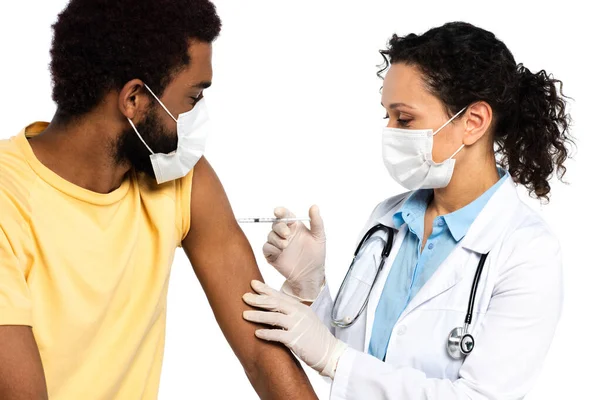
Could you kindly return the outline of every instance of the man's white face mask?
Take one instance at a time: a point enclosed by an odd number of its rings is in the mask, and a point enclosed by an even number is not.
[[[179,179],[187,175],[191,171],[202,156],[204,155],[206,147],[206,142],[210,132],[207,106],[204,98],[198,101],[196,105],[190,111],[180,114],[176,119],[172,114],[152,91],[147,85],[144,85],[161,106],[177,124],[177,132],[178,142],[176,150],[167,154],[154,152],[143,139],[132,121],[128,118],[130,124],[142,142],[151,153],[150,157],[152,165],[158,184]]]

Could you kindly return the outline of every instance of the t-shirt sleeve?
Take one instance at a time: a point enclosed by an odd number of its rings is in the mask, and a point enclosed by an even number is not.
[[[185,176],[177,181],[177,193],[178,217],[178,221],[180,236],[180,241],[179,246],[181,246],[181,242],[185,239],[190,229],[191,223],[191,207],[192,185],[194,169],[193,169]]]
[[[32,326],[31,299],[23,265],[15,253],[9,237],[10,225],[18,225],[18,221],[12,221],[6,222],[8,217],[3,211],[0,217],[0,325],[23,325]]]

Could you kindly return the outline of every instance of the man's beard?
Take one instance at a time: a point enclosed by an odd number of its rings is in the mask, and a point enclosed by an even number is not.
[[[116,163],[121,165],[128,164],[135,170],[146,174],[155,179],[156,177],[150,159],[150,152],[142,142],[132,127],[123,131],[117,140],[114,146],[114,159]],[[146,116],[141,122],[136,125],[138,131],[146,143],[154,153],[163,153],[167,154],[176,150],[178,142],[177,132],[168,131],[160,122],[155,107],[151,107]]]

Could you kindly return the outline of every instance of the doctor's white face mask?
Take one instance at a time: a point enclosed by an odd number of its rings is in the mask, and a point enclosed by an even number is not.
[[[459,147],[448,159],[440,163],[434,162],[432,158],[433,142],[433,137],[464,111],[466,107],[456,114],[436,131],[430,129],[424,130],[418,130],[391,128],[384,128],[382,139],[382,153],[384,163],[392,178],[404,187],[410,190],[425,189],[433,189],[446,187],[450,181],[454,169],[455,161],[453,157],[463,148],[464,144]]]
[[[205,152],[207,138],[209,134],[209,119],[206,104],[204,98],[198,101],[196,105],[190,111],[180,114],[178,118],[175,118],[148,86],[144,85],[161,106],[177,124],[177,132],[178,142],[176,150],[168,154],[160,153],[156,153],[149,147],[140,134],[132,121],[128,118],[130,124],[142,142],[151,153],[150,158],[153,170],[158,184],[179,179],[187,175],[194,167]]]

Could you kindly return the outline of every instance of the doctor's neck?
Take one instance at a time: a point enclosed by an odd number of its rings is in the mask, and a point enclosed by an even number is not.
[[[445,188],[435,189],[429,208],[437,215],[445,215],[460,209],[466,206],[479,197],[496,183],[500,178],[493,153],[489,152],[484,155],[479,155],[473,154],[475,149],[471,149],[467,147],[463,149],[463,154],[459,153],[460,159],[456,162],[454,171],[450,182]]]

